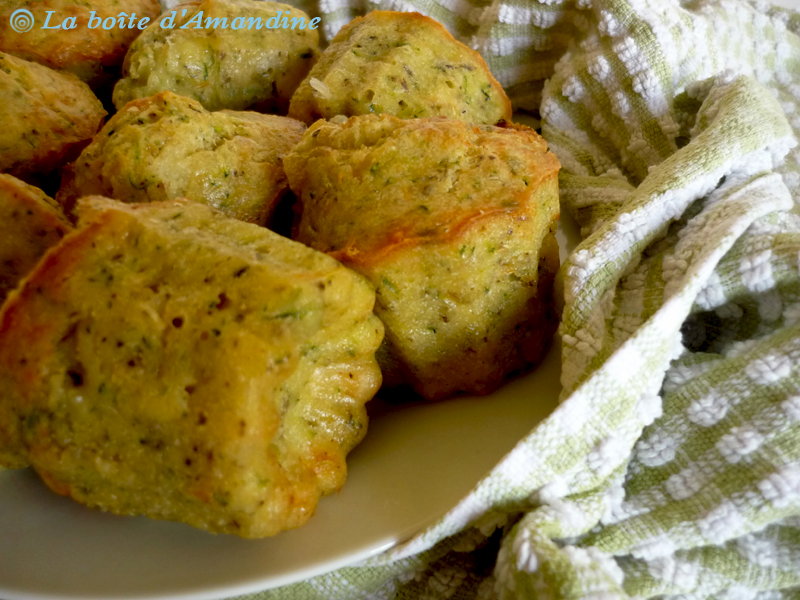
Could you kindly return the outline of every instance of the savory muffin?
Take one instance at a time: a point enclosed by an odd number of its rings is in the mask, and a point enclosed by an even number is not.
[[[303,524],[313,513],[320,496],[339,489],[346,476],[345,456],[365,435],[367,419],[364,405],[380,385],[381,377],[374,355],[382,336],[382,325],[372,312],[375,294],[368,283],[333,259],[260,227],[226,218],[210,208],[187,200],[134,206],[96,197],[82,200],[81,227],[49,252],[0,312],[0,464],[16,468],[31,464],[54,491],[107,511],[181,521],[212,531],[261,538]]]
[[[207,112],[197,101],[166,92],[134,101],[115,114],[75,162],[66,169],[56,199],[69,211],[77,198],[86,195],[104,195],[124,202],[135,203],[161,201],[184,197],[210,205],[237,219],[260,224],[266,223],[288,186],[280,158],[300,140],[305,127],[302,123],[285,117],[248,112]]]
[[[481,56],[454,39],[440,23],[417,13],[375,11],[356,19],[341,29],[292,98],[288,115],[310,124],[320,118],[328,119],[336,115],[390,114],[402,118],[445,116],[479,124],[491,124],[511,119],[511,103],[499,83],[495,80]]]
[[[39,189],[29,185],[14,177],[6,174],[0,174],[0,305],[26,274],[31,271],[48,248],[58,243],[65,234],[71,230],[71,226],[64,216],[59,206]]]
[[[365,276],[377,288],[376,312],[386,327],[385,344],[379,357],[387,384],[406,382],[427,398],[441,398],[459,390],[475,393],[490,393],[509,373],[538,361],[557,325],[551,289],[559,261],[554,233],[559,213],[557,182],[558,162],[537,132],[522,126],[476,126],[445,118],[401,120],[387,115],[354,117],[342,125],[318,120],[304,135],[300,144],[283,160],[292,189],[299,198],[301,212],[294,238],[334,257]]]
[[[157,0],[50,0],[0,0],[0,50],[54,69],[71,72],[94,88],[109,84],[119,75],[119,69],[129,46],[141,31],[136,26],[145,17],[152,22],[161,11]],[[20,9],[27,10],[33,17],[35,23],[29,31],[18,31],[11,27],[11,14]],[[101,26],[104,19],[108,25],[112,19],[115,25],[111,28]],[[70,28],[54,28],[63,24]],[[49,29],[42,28],[47,22]]]
[[[208,110],[230,109],[239,110],[249,109],[286,114],[290,97],[318,58],[318,30],[309,28],[310,20],[304,12],[287,5],[268,1],[246,0],[205,0],[201,2],[188,2],[175,7],[174,28],[162,28],[158,22],[149,26],[132,45],[124,61],[123,78],[114,88],[113,101],[118,109],[131,100],[148,96],[166,90],[196,99]],[[268,28],[276,24],[281,25],[284,18],[290,26],[293,19],[297,19],[296,28]]]
[[[0,52],[0,124],[0,172],[5,172],[29,181],[58,169],[67,161],[75,158],[82,148],[101,127],[106,113],[100,102],[87,85],[72,75],[58,72],[38,64],[17,58]]]

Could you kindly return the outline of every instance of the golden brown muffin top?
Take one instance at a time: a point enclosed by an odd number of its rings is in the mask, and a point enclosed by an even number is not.
[[[106,114],[101,103],[87,85],[72,75],[58,72],[33,62],[26,61],[0,52],[0,122],[3,126],[0,130],[0,172],[7,172],[24,179],[34,174],[51,172],[76,155],[80,147],[98,131]]]
[[[303,204],[310,196],[310,210],[303,209],[297,237],[311,244],[315,248],[352,262],[367,263],[397,248],[453,238],[466,228],[498,212],[515,212],[527,205],[528,198],[543,180],[556,176],[560,166],[555,156],[546,150],[546,142],[532,129],[519,125],[504,127],[470,125],[458,120],[443,118],[402,120],[388,115],[353,117],[341,125],[320,120],[309,128],[298,145],[284,160],[291,187]]]
[[[481,55],[459,42],[437,21],[417,13],[374,11],[352,21],[340,30],[296,92],[291,102],[289,115],[310,124],[319,118],[329,118],[336,115],[389,114],[402,118],[445,116],[475,123],[494,124],[502,120],[510,121],[512,114],[511,103],[501,86],[492,75]]]
[[[161,11],[157,0],[61,0],[39,0],[32,2],[21,0],[0,0],[0,50],[28,60],[34,61],[52,68],[71,72],[91,84],[102,67],[117,67],[121,65],[128,47],[141,32],[136,26],[130,28],[130,18],[123,18],[125,27],[119,27],[119,13],[136,14],[136,22],[145,17],[152,21]],[[28,32],[17,32],[10,25],[10,17],[14,11],[23,8],[33,14],[35,25]],[[93,10],[101,20],[114,17],[117,25],[110,29],[104,29],[101,24],[89,29],[89,20]],[[74,17],[76,26],[71,29],[43,29],[49,11],[53,11],[48,27],[59,25],[67,18]]]
[[[113,512],[179,520],[213,531],[260,537],[303,524],[313,513],[319,496],[337,490],[346,478],[345,455],[366,433],[365,405],[380,385],[380,372],[373,356],[384,330],[372,311],[374,292],[368,282],[332,259],[263,228],[226,218],[208,207],[184,200],[135,206],[95,197],[80,200],[80,227],[40,262],[25,284],[0,313],[0,465],[20,466],[29,461],[53,490]]]
[[[76,161],[66,169],[62,187],[55,198],[69,211],[77,197],[88,195],[104,195],[127,203],[164,201],[184,197],[210,205],[237,219],[263,224],[288,186],[280,158],[298,142],[305,128],[304,124],[286,117],[256,113],[226,111],[208,112],[197,101],[168,92],[163,93],[131,102],[114,115]]]
[[[123,77],[115,86],[113,100],[118,109],[134,98],[141,98],[167,90],[199,100],[207,110],[229,109],[242,110],[252,107],[256,110],[286,112],[290,98],[318,57],[318,30],[309,28],[310,18],[300,10],[277,2],[249,0],[205,0],[185,3],[175,7],[175,27],[169,30],[154,22],[132,45],[123,65]],[[292,18],[303,19],[306,27],[265,29],[266,22],[278,16],[287,18],[287,25]],[[198,29],[198,20],[201,15],[203,25]]]

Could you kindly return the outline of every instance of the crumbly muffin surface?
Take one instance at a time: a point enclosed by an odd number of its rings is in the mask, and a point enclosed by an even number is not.
[[[275,111],[285,115],[291,96],[318,58],[318,29],[311,29],[309,16],[293,7],[275,2],[250,0],[205,0],[201,2],[188,2],[175,7],[175,28],[167,29],[154,22],[132,44],[123,64],[123,77],[115,86],[113,100],[118,110],[133,99],[146,97],[167,90],[195,99],[210,111],[219,109]],[[287,17],[288,28],[264,29],[269,19]],[[305,28],[291,28],[292,18],[304,20]],[[201,28],[194,19],[203,19]]]
[[[82,147],[101,127],[106,113],[101,103],[87,85],[72,75],[58,72],[37,63],[31,62],[0,52],[0,123],[4,124],[0,130],[0,170],[25,180],[32,180],[37,176],[51,173],[76,156]]]
[[[345,456],[366,434],[366,404],[382,380],[374,354],[382,338],[383,326],[373,314],[374,292],[366,281],[333,259],[255,225],[225,218],[206,206],[186,201],[131,206],[99,197],[81,200],[82,227],[49,252],[0,314],[0,464],[14,468],[31,464],[53,490],[102,510],[182,521],[207,530],[260,538],[302,524],[313,514],[319,497],[339,489],[346,476]]]
[[[524,127],[476,126],[445,118],[402,120],[387,115],[355,117],[340,125],[320,121],[311,127],[284,161],[291,186],[302,206],[294,238],[335,257],[368,278],[377,290],[376,313],[386,325],[386,340],[380,356],[387,383],[408,383],[427,398],[440,398],[459,390],[484,394],[497,388],[507,374],[538,361],[558,322],[552,300],[553,277],[558,267],[558,249],[554,236],[559,210],[557,183],[558,162],[535,131]]]
[[[16,288],[21,279],[31,271],[47,249],[60,241],[72,228],[57,203],[37,188],[33,187],[10,175],[0,173],[0,307],[11,290]]]
[[[114,115],[76,161],[68,167],[56,199],[68,210],[81,195],[103,195],[128,203],[155,202],[184,197],[212,206],[237,219],[260,224],[266,223],[288,186],[281,159],[300,139],[305,127],[302,123],[285,117],[248,112],[225,111],[209,112],[196,101],[167,91],[154,96],[134,101]]]
[[[510,121],[512,114],[510,101],[480,55],[454,39],[441,24],[420,14],[385,11],[374,11],[354,20],[340,30],[292,98],[289,115],[310,124],[320,118],[329,119],[336,115],[390,114],[402,118],[446,116],[472,123],[494,124],[502,120]]]

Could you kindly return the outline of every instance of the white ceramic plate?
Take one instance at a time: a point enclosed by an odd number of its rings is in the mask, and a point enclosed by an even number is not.
[[[224,535],[214,536],[181,524],[110,515],[85,508],[46,489],[31,470],[0,472],[0,596],[3,600],[180,598],[184,600],[220,599],[288,584],[341,567],[388,549],[431,524],[459,501],[510,449],[557,405],[560,372],[559,347],[553,347],[538,370],[510,382],[491,396],[456,398],[436,403],[392,406],[376,398],[368,406],[372,416],[366,440],[350,454],[348,480],[339,494],[322,499],[316,515],[303,527],[266,540],[252,541]],[[564,217],[559,232],[562,259],[578,237],[573,223]]]

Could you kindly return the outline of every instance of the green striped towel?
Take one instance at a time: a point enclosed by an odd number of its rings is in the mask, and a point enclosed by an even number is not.
[[[462,40],[481,51],[518,108],[540,108],[543,133],[564,166],[560,180],[562,205],[580,224],[583,241],[563,266],[565,306],[562,327],[563,395],[560,407],[531,433],[435,525],[400,546],[360,564],[287,587],[247,596],[252,599],[449,599],[677,597],[682,599],[769,600],[800,597],[800,211],[792,196],[800,191],[800,169],[793,130],[800,130],[800,20],[796,14],[761,3],[729,0],[388,0],[378,3],[349,0],[322,0],[317,4],[295,4],[322,18],[328,39],[351,18],[372,9],[416,10],[437,18]]]

